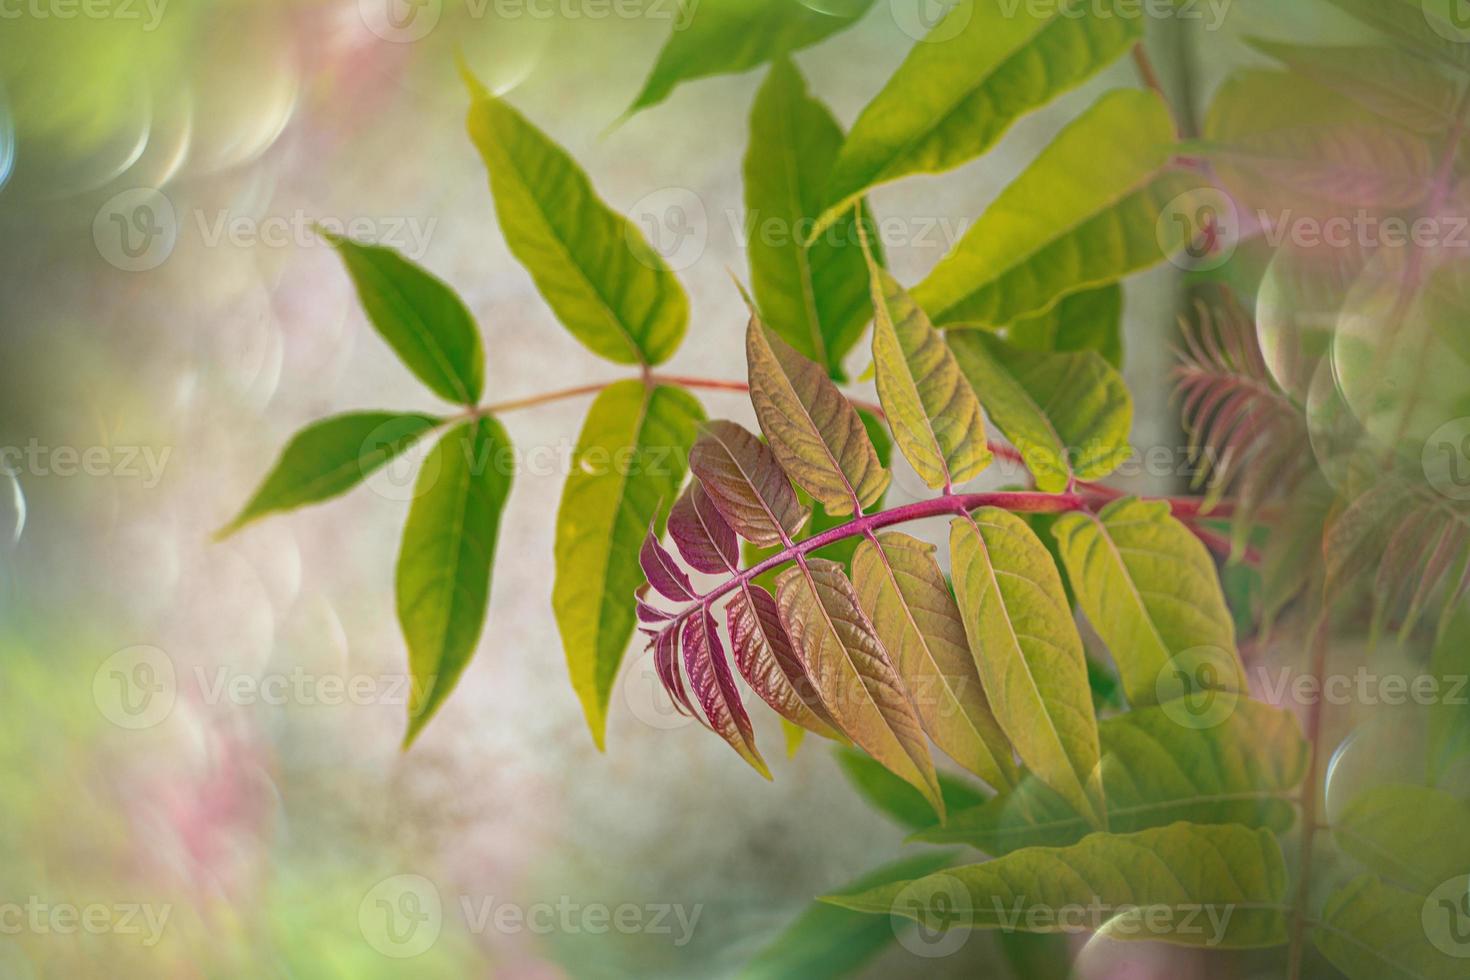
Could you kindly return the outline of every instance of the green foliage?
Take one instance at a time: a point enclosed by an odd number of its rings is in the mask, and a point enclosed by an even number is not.
[[[551,597],[574,688],[580,698],[595,740],[603,744],[608,700],[636,621],[631,598],[643,579],[638,560],[639,545],[651,524],[671,505],[684,480],[686,461],[704,414],[696,399],[680,389],[625,381],[607,388],[593,404],[577,441],[556,522],[556,577]]]
[[[408,368],[437,395],[455,404],[474,405],[483,393],[484,353],[473,318],[450,287],[389,249],[357,243],[334,235],[325,235],[342,256],[370,322]]]
[[[1206,826],[1179,823],[1134,834],[1092,834],[1071,847],[1026,849],[986,863],[949,869],[915,880],[884,885],[858,893],[827,896],[826,900],[840,907],[883,915],[896,914],[933,926],[1054,932],[1101,930],[1114,938],[1172,942],[1182,945],[1224,949],[1268,946],[1285,941],[1286,921],[1281,908],[1288,880],[1279,845],[1269,832],[1232,825]]]
[[[442,420],[422,415],[385,412],[361,412],[332,417],[307,427],[293,438],[242,512],[218,535],[224,537],[268,514],[288,511],[335,497],[351,489],[393,458],[408,450],[423,434],[440,424]]]
[[[750,137],[744,164],[746,227],[752,287],[764,322],[798,352],[824,366],[833,379],[844,379],[843,359],[857,343],[871,317],[856,215],[850,211],[809,245],[804,241],[822,206],[828,176],[844,135],[826,107],[808,95],[804,80],[789,59],[777,59],[753,104]]]
[[[781,56],[816,43],[852,25],[866,13],[874,0],[856,0],[834,15],[786,0],[702,0],[697,4],[687,5],[628,114],[660,103],[682,82],[723,74],[744,72]]]
[[[1166,170],[1175,149],[1173,125],[1165,105],[1154,93],[1122,90],[1109,93],[1063,131],[1026,171],[1010,185],[913,293],[915,298],[938,324],[968,323],[999,327],[1025,317],[1045,313],[1066,295],[1106,284],[1164,261],[1174,249],[1161,247],[1155,226],[1165,204],[1198,181]]]
[[[479,90],[467,118],[470,135],[485,161],[500,224],[512,253],[526,267],[546,301],[563,325],[594,353],[615,363],[656,365],[668,359],[681,342],[687,327],[688,302],[681,284],[635,226],[600,200],[585,174],[565,151],[505,102]]]
[[[404,532],[396,576],[397,613],[408,647],[414,693],[406,742],[411,742],[452,691],[475,649],[485,621],[492,566],[501,514],[511,489],[513,465],[508,436],[496,420],[485,418],[463,424],[445,435],[422,465]]]
[[[1197,246],[1200,231],[1167,219],[1211,179],[1252,208],[1300,203],[1312,215],[1420,213],[1464,197],[1454,74],[1470,68],[1470,46],[1448,42],[1434,13],[1406,0],[1329,0],[1383,38],[1344,49],[1255,41],[1287,70],[1242,72],[1219,86],[1199,139],[1180,142],[1172,110],[1155,90],[1108,90],[1063,128],[918,285],[906,286],[865,251],[868,190],[912,175],[948,171],[987,153],[1017,120],[1091,78],[1141,40],[1141,22],[1074,3],[1047,16],[988,0],[956,6],[911,52],[846,135],[789,57],[857,22],[872,0],[827,13],[789,0],[703,0],[667,42],[631,112],[660,102],[682,82],[772,64],[753,104],[742,173],[753,300],[744,343],[750,401],[761,432],[706,417],[689,381],[654,374],[680,347],[690,315],[684,287],[635,226],[601,199],[575,160],[511,106],[471,82],[470,135],[484,159],[501,231],[559,322],[597,356],[638,371],[601,389],[582,427],[557,516],[552,604],[574,688],[600,748],[614,685],[635,627],[643,630],[669,697],[770,778],[736,676],[784,722],[790,749],[808,731],[844,745],[838,759],[864,798],[930,843],[965,843],[994,857],[970,868],[929,852],[877,871],[808,910],[748,967],[747,976],[844,976],[894,940],[890,920],[1044,933],[1094,928],[1115,936],[1230,949],[1311,942],[1347,976],[1451,977],[1464,972],[1425,931],[1446,878],[1470,872],[1470,851],[1452,842],[1468,816],[1456,786],[1470,740],[1463,707],[1440,702],[1430,714],[1428,756],[1397,785],[1369,787],[1331,814],[1337,889],[1321,885],[1317,803],[1328,745],[1309,745],[1289,712],[1250,701],[1236,636],[1254,625],[1247,608],[1232,617],[1208,542],[1233,518],[1233,559],[1263,562],[1265,625],[1309,613],[1322,633],[1369,606],[1411,641],[1437,623],[1430,675],[1451,686],[1464,673],[1470,520],[1457,502],[1432,495],[1430,424],[1465,413],[1462,266],[1447,261],[1395,267],[1376,291],[1362,285],[1367,255],[1347,254],[1320,283],[1288,253],[1244,245],[1235,263],[1191,277],[1199,302],[1179,372],[1184,422],[1210,485],[1203,501],[1136,500],[1097,486],[1127,458],[1134,403],[1120,373],[1123,280]],[[449,418],[375,411],[328,419],[302,430],[228,529],[341,494],[434,429],[450,427],[424,463],[399,558],[398,609],[416,682],[410,741],[442,705],[481,639],[498,526],[510,489],[510,439],[483,398],[484,357],[475,323],[450,287],[384,248],[334,238],[376,331],[431,392],[472,411]],[[1406,323],[1416,332],[1398,353],[1309,323],[1271,324],[1276,292],[1301,287],[1331,323]],[[1035,491],[953,493],[994,461],[987,426],[1020,453]],[[869,322],[878,408],[852,403],[836,383]],[[885,508],[893,443],[934,496]],[[1296,832],[1303,888],[1290,900],[1278,837]],[[938,770],[930,743],[996,791],[992,797]],[[899,526],[950,520],[948,555]],[[1118,675],[1086,656],[1079,616],[1111,656]],[[1398,372],[1430,350],[1439,387]],[[1075,926],[1057,913],[1076,904],[1100,916]]]
[[[1044,8],[1015,7],[999,0],[958,4],[931,30],[930,40],[916,44],[907,59],[858,119],[834,166],[823,225],[849,209],[853,201],[869,188],[913,174],[948,171],[984,153],[996,143],[1014,121],[1079,84],[1112,61],[1141,36],[1141,19],[1099,13],[1096,5],[1080,4],[1067,11],[1061,3]]]

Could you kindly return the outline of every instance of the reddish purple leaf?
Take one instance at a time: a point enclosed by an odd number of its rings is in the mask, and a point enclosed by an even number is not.
[[[701,705],[710,727],[723,738],[754,768],[769,780],[771,775],[756,747],[751,721],[740,699],[738,690],[718,636],[715,620],[704,608],[686,620],[683,633],[683,646],[685,666],[690,684]]]
[[[695,713],[677,661],[678,647],[678,629],[672,626],[654,636],[653,643],[655,669],[661,683],[670,697],[677,711],[694,717]]]
[[[666,598],[674,601],[687,602],[698,598],[688,577],[673,557],[659,542],[655,532],[651,527],[646,536],[639,555],[640,564],[649,583],[654,589]]]
[[[637,617],[640,622],[648,624],[655,624],[669,621],[674,617],[673,613],[655,607],[640,599],[636,599],[636,605]]]
[[[758,695],[788,721],[824,737],[843,740],[793,649],[788,635],[780,620],[776,600],[763,588],[747,584],[733,595],[725,611],[737,668]]]
[[[696,570],[709,574],[718,574],[737,571],[739,562],[739,545],[735,533],[699,482],[696,478],[674,505],[668,519],[669,531],[685,561]]]
[[[720,512],[737,533],[761,547],[776,546],[797,532],[809,513],[799,502],[787,476],[768,447],[746,429],[730,421],[711,422],[691,451],[690,467]]]

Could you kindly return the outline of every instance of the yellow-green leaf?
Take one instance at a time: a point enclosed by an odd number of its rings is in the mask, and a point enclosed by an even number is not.
[[[1100,751],[1083,647],[1055,565],[1041,541],[1020,517],[988,507],[951,522],[951,563],[956,598],[983,686],[995,716],[1025,766],[1095,827],[1104,826],[1104,801],[1099,769]]]
[[[1142,19],[1101,11],[1089,3],[1056,3],[1040,7],[1001,0],[975,0],[955,5],[910,52],[905,61],[858,118],[834,168],[828,200],[831,205],[821,224],[850,208],[852,200],[871,187],[917,173],[937,173],[952,169],[988,151],[1017,119],[1083,82],[1115,59],[1141,37]]]
[[[1387,884],[1372,875],[1362,875],[1330,895],[1312,936],[1317,947],[1331,964],[1352,980],[1464,980],[1470,944],[1466,931],[1470,921],[1465,880],[1459,880],[1457,889],[1448,875],[1446,893],[1424,896]]]
[[[819,365],[801,356],[752,315],[748,328],[746,346],[751,400],[762,429],[781,467],[833,516],[844,516],[871,505],[883,496],[891,475],[884,469],[857,411]]]
[[[237,517],[218,534],[222,538],[267,514],[282,512],[330,499],[348,491],[390,460],[407,450],[417,439],[442,421],[426,415],[380,412],[362,412],[336,416],[312,424],[292,438],[265,479]]]
[[[1094,352],[1042,353],[1019,349],[982,330],[948,330],[946,338],[959,366],[991,420],[1021,454],[1042,492],[1064,491],[1072,478],[1097,479],[1110,474],[1128,457],[1133,413],[1132,398],[1120,374]]]
[[[1387,784],[1371,788],[1353,799],[1333,823],[1333,834],[1342,850],[1361,861],[1369,870],[1422,894],[1427,894],[1447,879],[1461,875],[1470,875],[1470,802],[1436,789],[1408,784]]]
[[[844,379],[843,359],[861,337],[870,315],[863,279],[864,266],[854,215],[849,214],[808,246],[803,241],[822,205],[827,176],[842,141],[842,131],[825,106],[808,95],[804,80],[789,60],[781,57],[773,65],[752,109],[750,138],[744,162],[746,229],[753,291],[764,321],[798,352],[824,366],[832,378]]]
[[[1167,502],[1126,499],[1112,503],[1097,514],[1071,513],[1058,518],[1053,530],[1081,611],[1107,645],[1119,669],[1128,701],[1136,708],[1180,696],[1214,692],[1226,698],[1248,690],[1236,646],[1234,622],[1226,604],[1214,563],[1201,541],[1172,516]]]
[[[859,601],[908,690],[923,725],[933,741],[955,761],[999,790],[1013,786],[1017,776],[1010,745],[991,712],[968,644],[964,625],[930,544],[896,532],[861,541],[852,561],[852,580]]]
[[[560,322],[591,351],[615,363],[656,365],[668,359],[682,341],[688,322],[688,303],[683,288],[671,270],[634,224],[599,199],[587,176],[565,151],[505,102],[478,89],[468,116],[468,130],[488,169],[498,219],[511,252],[523,264]]]
[[[852,25],[864,15],[874,0],[854,0],[842,4],[839,11],[830,12],[787,0],[694,0],[681,6],[671,34],[647,80],[626,115],[661,102],[682,82],[718,75],[745,72],[783,54],[802,49]]]
[[[1123,834],[1184,821],[1200,824],[1238,824],[1285,833],[1296,819],[1291,795],[1304,778],[1308,748],[1296,718],[1285,710],[1243,699],[1227,719],[1208,729],[1179,724],[1176,713],[1158,706],[1134,710],[1100,722],[1101,768],[1110,830]],[[995,856],[1031,846],[1066,846],[1083,838],[1092,828],[1028,773],[1014,791],[997,796],[973,809],[955,812],[946,826],[925,830],[918,838],[929,843],[964,843]]]
[[[1165,260],[1181,242],[1159,242],[1158,219],[1169,201],[1200,183],[1197,179],[1164,172],[1174,151],[1174,129],[1169,112],[1157,94],[1139,89],[1110,92],[1066,128],[1000,196],[923,282],[913,289],[914,297],[938,325],[967,321],[998,327],[1026,316],[1043,313],[1066,295],[1112,282]]]
[[[872,347],[879,397],[899,448],[917,473],[932,489],[948,488],[965,483],[983,471],[992,461],[978,399],[961,371],[952,352],[921,309],[897,281],[874,263],[869,263],[875,324]]]
[[[1285,942],[1287,875],[1279,844],[1269,832],[1230,825],[1202,826],[1181,823],[1128,835],[1096,833],[1067,848],[1030,848],[981,864],[950,869],[910,882],[897,882],[861,893],[826,897],[830,903],[859,912],[909,917],[933,928],[1002,929],[1044,933],[1098,931],[1117,938],[1221,949],[1269,947]]]
[[[406,743],[413,740],[447,698],[474,652],[485,621],[492,566],[501,515],[511,487],[513,472],[510,441],[500,423],[488,417],[463,424],[446,435],[423,463],[404,533],[396,573],[397,614],[408,646],[414,689]]]
[[[370,322],[401,360],[427,386],[446,401],[471,406],[479,400],[483,389],[484,355],[476,324],[466,307],[450,286],[389,248],[356,242],[330,233],[322,233],[342,257]]]
[[[779,616],[828,713],[853,742],[895,774],[920,791],[943,819],[945,810],[936,773],[920,721],[914,711],[905,688],[878,636],[860,607],[854,589],[840,565],[819,559],[808,559],[785,571],[777,581]]]
[[[1123,356],[1122,320],[1123,292],[1118,283],[1071,294],[1046,313],[1017,320],[1005,328],[1004,337],[1011,345],[1021,349],[1039,352],[1069,352],[1096,351],[1113,368],[1121,368]]]
[[[698,402],[683,390],[669,387],[650,388],[635,380],[610,385],[593,403],[577,443],[557,519],[553,605],[573,683],[597,745],[603,745],[608,700],[635,623],[634,594],[644,579],[638,559],[639,546],[650,526],[672,505],[684,480],[687,455],[704,417]]]

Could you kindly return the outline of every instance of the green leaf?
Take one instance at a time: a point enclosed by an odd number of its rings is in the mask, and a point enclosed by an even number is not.
[[[1340,847],[1380,876],[1403,885],[1420,894],[1428,894],[1448,878],[1470,874],[1470,840],[1464,831],[1470,826],[1470,803],[1436,789],[1409,784],[1391,784],[1373,787],[1352,800],[1333,824],[1333,833]]]
[[[456,293],[443,282],[389,248],[361,243],[323,231],[323,237],[336,248],[345,263],[370,322],[408,368],[437,395],[456,404],[475,405],[483,392],[484,354],[474,320]]]
[[[625,117],[663,101],[679,83],[718,75],[742,73],[785,54],[813,45],[857,22],[872,5],[873,0],[855,0],[844,5],[840,13],[830,14],[787,0],[700,0],[685,5],[670,37],[659,54],[657,62]]]
[[[992,462],[978,399],[956,362],[954,354],[900,284],[874,262],[869,265],[875,323],[872,348],[879,396],[897,443],[914,470],[932,489],[951,488],[973,479]]]
[[[940,826],[938,815],[920,793],[863,752],[841,746],[836,752],[838,762],[853,787],[869,804],[911,830],[917,831]],[[939,781],[947,812],[966,810],[984,803],[984,796],[968,783],[940,772]]]
[[[881,498],[891,481],[856,410],[818,365],[799,354],[752,316],[748,328],[746,345],[751,400],[762,429],[779,464],[833,516],[846,516],[871,505]]]
[[[1120,374],[1094,352],[1042,353],[1020,350],[980,329],[950,330],[946,337],[959,366],[992,421],[1021,454],[1042,492],[1061,492],[1073,478],[1098,479],[1112,473],[1127,457],[1133,413],[1132,398]]]
[[[474,652],[485,621],[492,568],[501,515],[511,487],[514,468],[509,438],[498,422],[488,417],[463,424],[447,434],[423,462],[403,537],[396,573],[397,614],[408,646],[414,693],[405,745],[410,744],[450,694]]]
[[[688,320],[688,300],[677,278],[635,225],[600,200],[586,175],[562,148],[506,103],[478,89],[468,117],[468,130],[487,167],[499,222],[512,254],[523,264],[562,325],[594,353],[616,363],[656,365],[668,359],[683,340]]]
[[[1074,512],[1060,518],[1053,529],[1081,610],[1109,648],[1119,668],[1130,705],[1140,707],[1199,692],[1220,692],[1222,707],[1231,703],[1231,695],[1248,690],[1236,647],[1234,626],[1212,559],[1202,543],[1171,514],[1168,503],[1122,499],[1107,506],[1096,516]]]
[[[923,729],[901,680],[873,628],[858,604],[856,594],[840,565],[820,559],[806,559],[781,574],[777,582],[779,614],[796,651],[830,715],[853,742],[896,775],[916,788],[943,818],[944,804]]]
[[[1429,773],[1431,781],[1437,784],[1464,766],[1470,754],[1470,628],[1470,604],[1462,600],[1455,604],[1434,649],[1429,672],[1436,679],[1439,696],[1429,708]]]
[[[1182,823],[1129,835],[1094,833],[1075,845],[1063,849],[1030,848],[985,863],[946,870],[912,882],[898,882],[855,894],[828,896],[825,900],[840,907],[873,914],[904,916],[936,928],[1004,929],[1043,933],[1101,931],[1112,937],[1218,949],[1260,948],[1286,942],[1285,896],[1288,879],[1279,846],[1270,832],[1229,825],[1199,826]]]
[[[340,415],[311,424],[292,438],[266,478],[236,518],[216,535],[221,540],[260,517],[331,499],[351,489],[380,467],[410,448],[419,437],[443,421],[426,415],[380,412],[364,412]]]
[[[935,547],[904,534],[893,532],[860,541],[852,561],[852,579],[860,605],[869,618],[909,692],[925,730],[937,746],[964,768],[998,789],[1010,788],[1018,778],[1011,747],[991,711],[967,640],[965,627],[934,554]]]
[[[824,104],[808,96],[804,79],[788,59],[776,59],[752,109],[750,140],[744,162],[746,229],[753,290],[764,321],[802,355],[824,366],[832,378],[844,379],[843,359],[859,340],[870,317],[855,215],[850,213],[808,247],[803,241],[821,206],[827,176],[842,141],[842,131]]]
[[[1017,119],[1080,84],[1115,59],[1142,36],[1140,17],[1100,16],[1094,7],[1085,3],[1064,12],[1060,3],[1036,11],[1001,0],[979,0],[951,6],[949,15],[932,29],[927,38],[914,46],[902,65],[858,118],[833,170],[824,222],[849,209],[853,200],[874,186],[917,173],[938,173],[953,169],[989,150]]]
[[[1104,807],[1100,777],[1098,732],[1093,713],[1084,651],[1055,566],[1042,543],[1022,520],[996,508],[986,508],[951,522],[951,563],[956,597],[982,683],[993,712],[1024,765],[1094,826],[1102,826]]]
[[[1167,202],[1200,183],[1195,178],[1163,173],[1174,151],[1174,128],[1167,108],[1158,96],[1147,91],[1121,90],[1107,94],[1068,127],[999,197],[914,292],[914,297],[938,325],[969,321],[994,327],[1046,312],[1065,295],[1110,283],[1163,261],[1181,242],[1160,242],[1157,221]]]
[[[1110,830],[1127,833],[1184,821],[1199,824],[1237,824],[1284,833],[1294,822],[1295,812],[1289,795],[1303,780],[1309,751],[1296,720],[1289,712],[1257,702],[1241,700],[1228,718],[1210,729],[1180,725],[1177,713],[1162,707],[1141,708],[1100,722],[1101,770]],[[953,813],[945,827],[924,830],[917,839],[930,843],[965,843],[996,857],[1024,847],[1070,845],[1091,832],[1087,822],[1047,791],[1037,778],[1027,774],[1015,790],[993,798],[973,809]]]
[[[1458,0],[1339,0],[1326,0],[1332,5],[1404,44],[1413,53],[1462,71],[1470,71],[1470,45],[1465,44],[1466,28],[1455,24],[1464,22],[1460,7],[1453,8],[1453,21],[1446,15],[1452,13],[1450,5]]]
[[[681,389],[661,386],[650,388],[635,380],[610,385],[593,403],[577,443],[557,519],[553,605],[573,683],[599,748],[603,746],[608,700],[636,621],[632,598],[644,579],[638,560],[639,546],[651,523],[672,505],[684,480],[687,456],[705,416],[697,401]]]
[[[1427,898],[1384,883],[1372,875],[1362,875],[1330,895],[1312,939],[1322,954],[1350,980],[1464,980],[1466,959],[1449,956],[1445,949],[1435,944],[1426,925],[1435,924],[1434,937],[1450,949],[1466,952],[1463,929],[1467,918],[1464,906],[1449,898]],[[1462,885],[1457,898],[1460,903],[1466,902]]]
[[[892,945],[903,928],[884,919],[837,908],[825,902],[817,901],[808,906],[796,920],[742,969],[738,976],[742,980],[837,980],[850,976],[884,949]],[[860,877],[842,888],[841,892],[863,892],[889,883],[927,875],[950,865],[956,856],[947,852],[933,852],[904,858]]]
[[[1123,355],[1122,320],[1123,296],[1121,286],[1114,284],[1073,294],[1063,299],[1047,313],[1018,320],[1005,328],[1004,337],[1011,345],[1020,349],[1038,352],[1072,352],[1095,351],[1114,368],[1121,368]]]
[[[1398,49],[1384,46],[1304,46],[1248,37],[1250,46],[1284,63],[1294,72],[1348,97],[1381,118],[1419,133],[1440,133],[1448,128],[1454,117],[1455,88],[1433,66]]]

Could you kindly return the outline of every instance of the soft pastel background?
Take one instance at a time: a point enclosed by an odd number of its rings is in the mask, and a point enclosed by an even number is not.
[[[482,166],[465,136],[454,52],[572,152],[613,207],[638,215],[694,200],[706,215],[683,277],[693,301],[690,335],[669,371],[741,379],[741,310],[726,269],[745,274],[738,232],[747,112],[761,73],[699,81],[608,133],[668,35],[671,4],[649,0],[643,17],[591,19],[577,0],[540,5],[557,17],[483,15],[446,0],[434,30],[414,43],[389,43],[368,30],[359,1],[137,3],[136,17],[0,19],[0,444],[37,449],[0,487],[0,773],[0,901],[168,907],[163,934],[60,935],[36,929],[0,937],[0,976],[708,976],[729,974],[814,896],[899,853],[902,830],[860,804],[821,745],[774,762],[775,784],[764,785],[721,742],[677,721],[656,697],[647,661],[633,654],[612,706],[606,755],[595,752],[568,682],[550,610],[551,536],[564,459],[587,406],[573,401],[506,418],[519,448],[551,447],[555,464],[519,473],[504,525],[487,634],[457,693],[409,754],[402,754],[404,648],[393,614],[391,574],[412,468],[395,467],[344,499],[211,542],[290,435],[310,420],[347,409],[436,407],[368,327],[336,259],[309,231],[311,221],[358,222],[348,230],[399,246],[460,289],[486,332],[488,389],[495,400],[619,376],[583,350],[555,321],[499,237]],[[998,152],[943,178],[911,180],[873,195],[875,212],[911,223],[887,248],[900,279],[916,281],[1063,121],[1110,86],[1138,84],[1128,61],[1018,126]],[[798,56],[814,90],[848,125],[906,53],[905,0],[882,0],[857,28]],[[1128,376],[1138,398],[1137,445],[1179,446],[1166,378],[1177,281],[1168,269],[1128,284]],[[425,885],[443,901],[439,938],[413,960],[384,956],[374,905]],[[1192,36],[1199,100],[1239,54],[1231,38],[1316,14],[1240,0],[1228,31]],[[120,192],[164,195],[165,259],[133,272],[112,220]],[[577,908],[676,905],[698,918],[686,943],[675,911],[664,921],[673,933],[593,934]],[[323,688],[289,689],[276,705],[218,691],[292,674],[365,679],[363,704],[329,704]],[[992,944],[976,934],[960,954],[927,962],[896,948],[871,975],[971,975]],[[573,929],[477,928],[468,906],[572,906]],[[742,397],[705,395],[708,412],[751,421]],[[90,456],[103,473],[66,475],[66,447]],[[760,739],[780,744],[772,714],[757,713]],[[1178,480],[1163,473],[1135,487],[1173,490]],[[1178,25],[1157,24],[1166,47],[1177,43]]]

